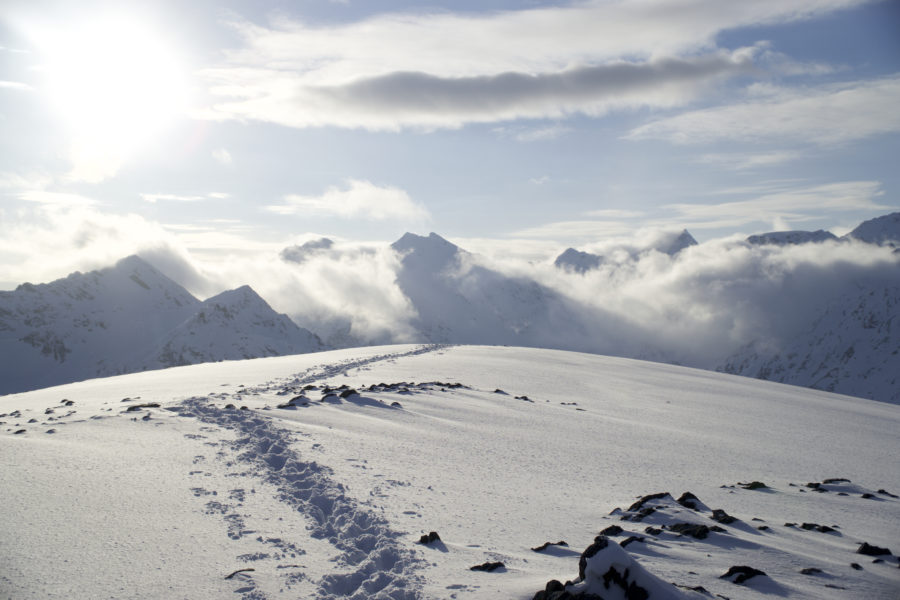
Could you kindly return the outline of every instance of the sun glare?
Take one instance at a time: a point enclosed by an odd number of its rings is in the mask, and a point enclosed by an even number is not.
[[[39,42],[45,57],[44,70],[48,99],[72,139],[73,175],[80,179],[99,180],[115,172],[124,160],[145,144],[187,107],[188,89],[185,68],[177,53],[162,34],[134,18],[109,17],[71,25],[43,36]]]

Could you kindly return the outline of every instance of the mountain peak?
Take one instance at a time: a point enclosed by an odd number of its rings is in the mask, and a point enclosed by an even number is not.
[[[603,257],[578,250],[570,247],[557,257],[554,262],[555,267],[581,274],[598,267],[603,261]]]
[[[407,232],[398,240],[391,245],[392,249],[401,254],[403,263],[408,266],[412,262],[423,267],[434,270],[440,270],[459,255],[462,251],[459,247],[433,232],[426,237]]]
[[[895,212],[865,221],[858,226],[846,236],[861,241],[874,244],[893,246],[900,246],[900,212]]]
[[[688,231],[687,229],[684,229],[678,234],[673,233],[664,237],[656,246],[655,249],[663,253],[673,256],[688,247],[698,245],[698,243]]]

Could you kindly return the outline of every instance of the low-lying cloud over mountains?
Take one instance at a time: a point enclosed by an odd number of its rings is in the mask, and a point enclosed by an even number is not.
[[[273,310],[266,318],[221,324],[216,335],[208,334],[210,318],[197,319],[199,301],[172,281],[188,308],[173,312],[162,335],[143,351],[140,361],[96,371],[83,377],[178,364],[158,357],[179,355],[189,362],[311,351],[324,347],[411,342],[502,344],[554,348],[649,359],[782,381],[900,403],[894,373],[900,372],[896,321],[900,282],[900,213],[865,222],[841,239],[826,232],[770,232],[745,239],[729,238],[698,244],[687,231],[660,232],[630,240],[606,240],[581,249],[569,249],[542,262],[509,261],[471,253],[434,233],[424,236],[408,233],[390,246],[362,246],[322,239],[283,249],[278,257],[237,260],[212,275],[192,263],[170,270],[175,278],[187,273],[187,288],[250,285],[228,294],[257,299],[252,304],[269,309],[253,289],[301,328],[291,329]],[[30,292],[26,286],[1,296],[5,327],[3,343],[10,347],[36,337],[23,317],[10,317],[14,298]],[[212,349],[231,345],[230,328],[244,340],[241,352],[217,352]],[[71,364],[78,352],[70,352],[56,362]],[[38,386],[54,383],[33,371]],[[106,292],[97,290],[97,302],[111,302]],[[191,342],[209,338],[204,352]],[[160,251],[147,259],[163,265]],[[121,327],[137,327],[123,317]],[[78,276],[99,281],[96,274]],[[279,345],[271,339],[292,339]]]

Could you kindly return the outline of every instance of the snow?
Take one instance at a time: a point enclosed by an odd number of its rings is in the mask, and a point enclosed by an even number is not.
[[[372,598],[532,598],[550,580],[577,580],[580,554],[609,525],[624,529],[587,562],[589,576],[575,587],[595,589],[611,564],[659,597],[710,597],[687,586],[738,599],[758,597],[759,592],[795,598],[895,598],[900,582],[896,556],[872,557],[855,553],[863,542],[897,551],[900,499],[900,475],[894,465],[900,445],[900,408],[894,405],[683,367],[560,351],[486,346],[390,346],[196,365],[87,381],[0,398],[0,501],[6,509],[0,515],[0,592],[11,597]],[[670,491],[647,504],[656,509],[641,521],[623,520],[638,496]],[[679,521],[723,528],[702,540],[675,532]],[[720,577],[737,564],[766,572],[739,585]],[[673,500],[687,490],[701,499],[694,511]],[[723,510],[739,521],[717,524],[709,507]],[[475,573],[470,566],[502,561],[503,569]],[[420,535],[438,531],[440,544],[419,545]],[[569,543],[536,553],[530,549],[559,539]],[[832,526],[832,532],[802,529],[803,522]],[[766,483],[762,490],[737,484],[756,480]],[[620,549],[628,536],[644,537]]]
[[[900,211],[865,221],[849,233],[846,237],[873,244],[884,245],[895,247],[900,246]]]

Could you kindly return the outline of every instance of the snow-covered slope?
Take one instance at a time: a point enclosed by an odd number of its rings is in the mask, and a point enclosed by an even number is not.
[[[746,240],[748,244],[757,245],[768,245],[766,244],[781,245],[799,244],[810,243],[820,243],[825,241],[838,240],[837,236],[825,230],[807,231],[793,230],[795,231],[780,231],[754,235],[749,236]]]
[[[316,338],[273,311],[250,288],[242,288],[202,302],[136,255],[120,261],[113,267],[87,273],[74,273],[66,278],[41,285],[23,284],[11,292],[0,292],[0,350],[4,358],[0,365],[0,394],[103,376],[226,358],[243,358],[320,350],[321,346]]]
[[[900,407],[725,374],[586,354],[519,348],[394,346],[198,365],[96,380],[0,398],[0,542],[2,595],[17,598],[352,598],[549,598],[570,579],[569,593],[599,593],[605,598],[643,597],[756,599],[767,595],[799,599],[894,599],[900,586],[896,542],[900,535],[900,475],[893,460],[900,450]]]
[[[846,237],[869,243],[894,247],[900,247],[900,212],[895,212],[863,222],[847,235]]]
[[[876,399],[900,404],[900,290],[900,286],[886,286],[843,296],[830,302],[804,334],[780,341],[759,341],[752,343],[727,360],[719,369],[724,372]]]

